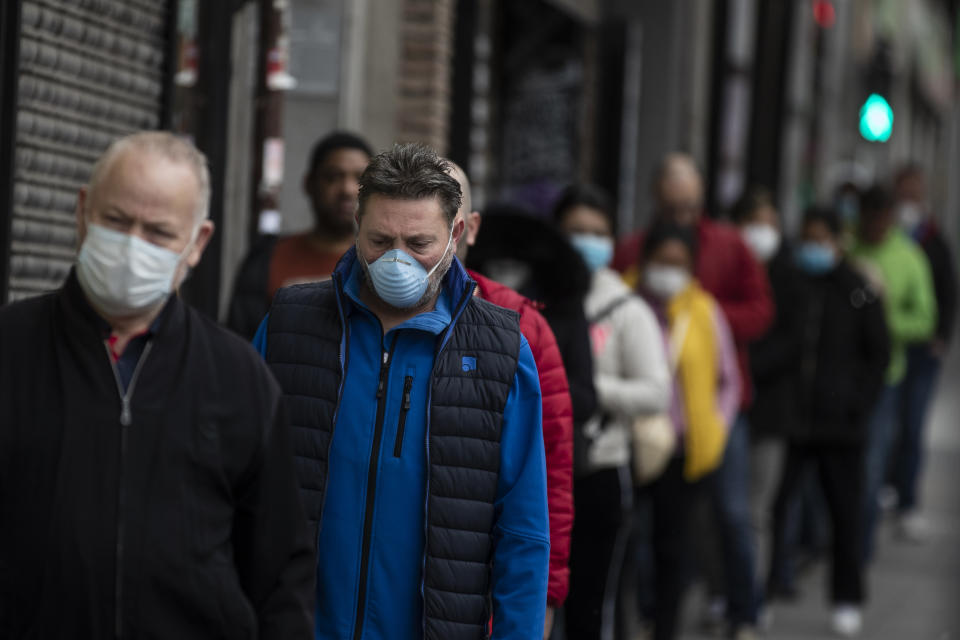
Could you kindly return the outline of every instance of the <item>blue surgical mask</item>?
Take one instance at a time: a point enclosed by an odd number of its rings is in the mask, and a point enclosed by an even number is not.
[[[614,250],[612,238],[584,233],[570,234],[570,242],[579,253],[589,269],[592,272],[609,265],[612,259]]]
[[[442,256],[429,272],[414,258],[400,249],[393,249],[385,253],[378,259],[368,265],[367,271],[376,294],[386,303],[399,309],[408,309],[415,306],[422,298],[427,289],[430,277],[443,262],[452,244],[452,231],[446,248]]]
[[[835,206],[843,222],[848,225],[852,225],[857,222],[859,213],[859,199],[857,195],[853,193],[844,193],[836,198]]]
[[[821,275],[826,273],[833,269],[837,261],[837,257],[835,253],[831,248],[816,242],[804,242],[798,248],[795,255],[795,259],[798,266],[805,272],[811,275]]]

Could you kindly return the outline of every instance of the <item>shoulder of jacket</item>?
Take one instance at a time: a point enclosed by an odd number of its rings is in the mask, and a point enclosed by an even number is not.
[[[327,301],[334,291],[332,278],[324,281],[292,285],[278,290],[273,299],[273,306],[288,304],[299,304],[304,305],[317,304]]]
[[[495,304],[489,301],[473,296],[467,306],[468,310],[472,307],[474,311],[488,319],[496,319],[498,324],[508,327],[514,326],[519,329],[520,318],[521,316],[519,312]]]

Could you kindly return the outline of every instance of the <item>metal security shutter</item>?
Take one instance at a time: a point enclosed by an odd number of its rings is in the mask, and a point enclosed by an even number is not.
[[[164,90],[164,63],[169,0],[23,0],[21,18],[9,279],[9,297],[11,301],[58,287],[68,273],[76,253],[75,208],[77,190],[88,178],[94,161],[112,140],[130,132],[158,127]]]

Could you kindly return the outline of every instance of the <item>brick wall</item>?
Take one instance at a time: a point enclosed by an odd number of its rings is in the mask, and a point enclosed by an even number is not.
[[[401,141],[419,141],[430,145],[442,154],[446,153],[450,112],[453,47],[453,33],[455,0],[404,0],[400,24],[400,57],[397,67],[397,103],[396,140]]]

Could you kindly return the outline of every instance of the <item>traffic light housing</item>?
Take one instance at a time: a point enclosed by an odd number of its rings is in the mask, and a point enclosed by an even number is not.
[[[887,142],[893,133],[894,112],[888,98],[891,94],[893,79],[893,68],[890,44],[882,39],[877,43],[867,70],[866,87],[868,95],[859,110],[859,132],[864,139],[871,142]]]

